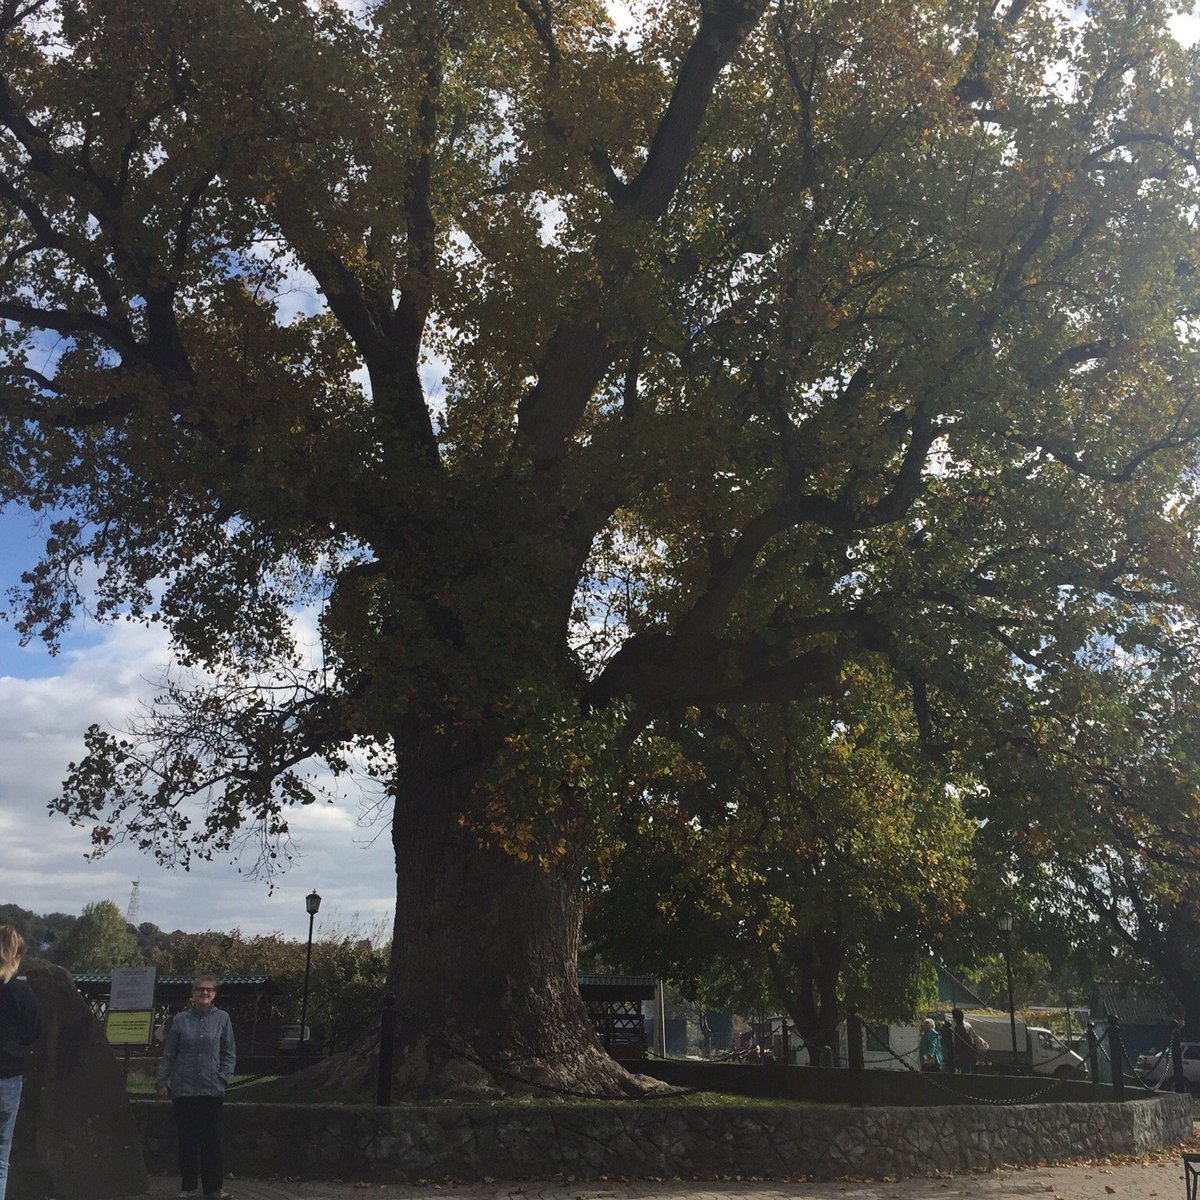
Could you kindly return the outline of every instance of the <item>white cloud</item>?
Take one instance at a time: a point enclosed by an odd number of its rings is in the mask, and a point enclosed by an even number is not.
[[[327,901],[317,922],[347,933],[352,925],[365,929],[389,921],[394,905],[394,874],[389,837],[376,838],[356,824],[363,797],[354,791],[335,805],[317,804],[294,811],[291,820],[297,857],[290,870],[275,881],[273,891],[262,881],[253,881],[228,862],[196,863],[190,871],[169,871],[129,846],[119,846],[99,861],[87,861],[90,833],[48,813],[47,802],[57,791],[70,762],[81,755],[84,729],[93,722],[119,731],[154,687],[170,657],[162,630],[133,625],[107,627],[95,646],[62,654],[59,673],[33,678],[0,676],[0,842],[5,848],[0,900],[42,913],[56,911],[78,913],[87,902],[109,898],[125,910],[134,879],[140,882],[139,919],[167,929],[240,929],[247,933],[278,931],[301,938],[308,931],[303,897],[315,887]]]
[[[1168,19],[1168,25],[1175,38],[1185,47],[1193,45],[1200,37],[1200,13],[1193,11],[1184,13],[1177,13]]]

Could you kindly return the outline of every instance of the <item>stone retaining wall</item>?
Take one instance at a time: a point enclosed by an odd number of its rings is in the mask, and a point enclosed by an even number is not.
[[[967,1105],[916,1109],[872,1107],[858,1109],[796,1105],[752,1107],[689,1107],[664,1104],[392,1107],[227,1103],[225,1109],[226,1166],[231,1175],[345,1179],[384,1182],[622,1176],[748,1176],[769,1178],[910,1175],[1133,1153],[1179,1144],[1192,1130],[1191,1096],[1169,1094],[1120,1104]],[[169,1104],[140,1100],[134,1104],[149,1170],[166,1173],[174,1171],[174,1134]]]

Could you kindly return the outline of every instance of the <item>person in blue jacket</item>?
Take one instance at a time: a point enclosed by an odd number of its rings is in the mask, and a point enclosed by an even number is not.
[[[208,1200],[233,1200],[224,1189],[220,1123],[224,1092],[235,1071],[236,1049],[230,1015],[215,1006],[218,983],[213,976],[203,975],[194,979],[190,1006],[174,1017],[165,1037],[163,1053],[156,1076],[157,1095],[172,1099],[178,1139],[181,1197],[194,1197],[199,1182]]]
[[[11,925],[0,925],[0,1200],[4,1200],[7,1188],[8,1170],[14,1129],[21,1097],[26,1048],[40,1035],[41,1025],[39,1009],[32,990],[25,978],[17,976],[25,946],[24,939]]]
[[[923,1022],[919,1043],[919,1055],[921,1071],[929,1072],[940,1072],[943,1068],[943,1056],[941,1036],[932,1018],[926,1018]]]

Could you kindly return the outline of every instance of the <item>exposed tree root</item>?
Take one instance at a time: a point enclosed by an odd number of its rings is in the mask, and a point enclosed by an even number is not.
[[[629,1100],[674,1095],[680,1090],[655,1079],[630,1072],[597,1047],[588,1047],[578,1053],[516,1063],[489,1063],[468,1051],[453,1052],[441,1044],[422,1037],[397,1055],[398,1063],[393,1072],[392,1099],[399,1104],[443,1101],[490,1102],[515,1097],[537,1097],[552,1101]],[[376,1100],[378,1079],[378,1049],[373,1040],[350,1050],[321,1059],[287,1077],[238,1090],[230,1098],[301,1103],[330,1101],[368,1103]]]

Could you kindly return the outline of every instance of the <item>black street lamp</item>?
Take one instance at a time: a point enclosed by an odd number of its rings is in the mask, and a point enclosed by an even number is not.
[[[1011,934],[1013,926],[1013,916],[1011,912],[1004,911],[997,914],[996,919],[997,927],[1004,935],[1004,948],[1007,978],[1007,989],[1014,1064],[1020,1062],[1017,1040],[1011,962]]]
[[[298,1047],[301,1054],[306,1051],[307,1035],[307,1013],[309,990],[314,919],[319,910],[322,899],[315,889],[305,899],[306,910],[309,916],[309,921],[301,1023]]]

